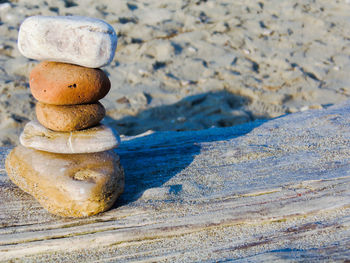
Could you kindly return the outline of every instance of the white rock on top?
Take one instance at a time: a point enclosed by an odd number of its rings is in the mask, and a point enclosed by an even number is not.
[[[20,27],[18,38],[18,47],[23,56],[33,59],[40,60],[45,60],[75,64],[92,68],[98,68],[110,63],[114,56],[117,43],[117,36],[112,26],[101,20],[92,18],[76,16],[33,16],[24,20]]]
[[[120,143],[120,138],[117,132],[113,129],[104,125],[99,125],[88,129],[70,132],[60,132],[49,130],[36,121],[31,121],[26,124],[23,131],[20,136],[20,143],[26,147],[48,152],[69,154],[84,153],[91,153],[109,150],[117,147]]]

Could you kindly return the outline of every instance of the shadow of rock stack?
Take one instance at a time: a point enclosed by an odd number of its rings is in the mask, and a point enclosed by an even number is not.
[[[42,61],[31,71],[29,82],[32,94],[39,101],[36,105],[36,112],[37,120],[31,121],[25,126],[20,138],[21,145],[12,150],[6,160],[6,170],[11,180],[24,191],[34,196],[44,208],[56,215],[71,217],[83,217],[103,212],[111,207],[124,188],[124,173],[119,161],[119,157],[111,150],[120,144],[120,138],[116,131],[105,125],[99,124],[105,115],[105,109],[99,101],[109,92],[111,84],[106,74],[99,68],[110,63],[113,59],[117,43],[117,37],[113,27],[101,20],[83,17],[56,17],[34,16],[26,19],[21,25],[18,38],[18,48],[25,57]]]

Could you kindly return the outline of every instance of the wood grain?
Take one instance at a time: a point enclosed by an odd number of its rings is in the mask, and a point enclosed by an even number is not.
[[[96,216],[80,219],[61,218],[49,214],[30,196],[24,193],[9,181],[4,168],[4,160],[10,149],[1,147],[0,182],[0,260],[6,261],[15,260],[30,262],[164,262],[206,262],[236,260],[241,262],[282,260],[311,261],[340,261],[350,258],[350,124],[350,102],[326,109],[295,114],[269,121],[260,121],[236,127],[188,132],[164,132],[148,133],[135,137],[124,137],[118,152],[125,170],[126,178],[126,191],[110,211]]]

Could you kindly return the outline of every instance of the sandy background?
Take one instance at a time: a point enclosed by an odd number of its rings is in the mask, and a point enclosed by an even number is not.
[[[0,1],[0,146],[18,144],[18,136],[26,121],[35,118],[34,109],[35,101],[30,93],[27,81],[30,71],[38,62],[24,58],[19,52],[16,45],[19,24],[27,17],[34,15],[82,15],[103,19],[114,27],[119,37],[117,53],[111,65],[102,68],[109,74],[112,85],[111,92],[101,101],[106,107],[108,116],[104,121],[117,129],[121,134],[134,135],[150,130],[191,130],[230,126],[260,118],[270,118],[293,112],[322,108],[346,100],[350,95],[350,0],[291,1],[267,0],[260,1],[244,0],[200,0],[194,1],[184,0],[106,1],[67,1]]]

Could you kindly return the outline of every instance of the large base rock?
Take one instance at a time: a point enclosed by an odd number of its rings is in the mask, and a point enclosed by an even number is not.
[[[11,151],[6,160],[6,170],[8,175],[13,182],[23,190],[36,198],[42,206],[51,213],[62,216],[73,217],[81,217],[93,215],[104,211],[110,208],[118,197],[122,192],[124,187],[124,173],[119,161],[119,156],[112,151],[86,154],[77,154],[73,155],[49,153],[18,146]]]

